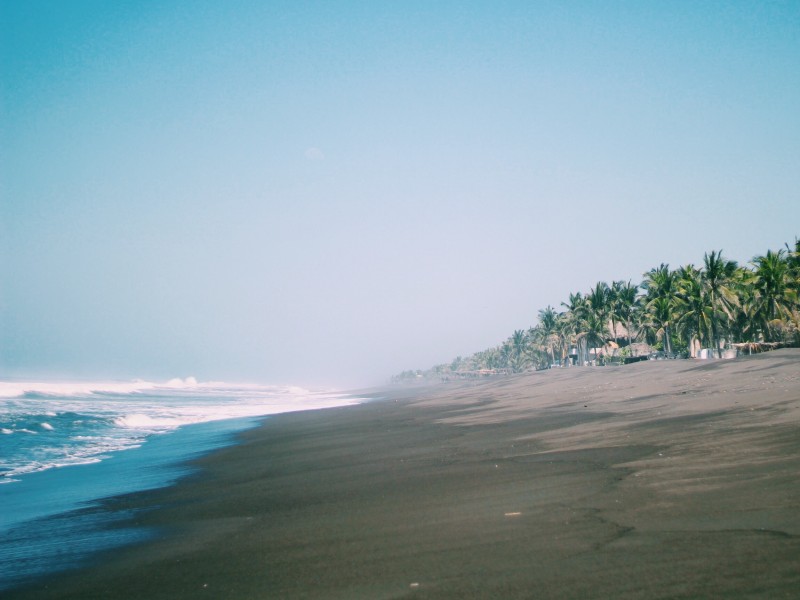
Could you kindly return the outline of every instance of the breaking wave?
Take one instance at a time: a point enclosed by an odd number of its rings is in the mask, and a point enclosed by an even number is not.
[[[3,452],[0,456],[0,483],[9,483],[30,472],[103,460],[112,453],[141,446],[149,436],[166,433],[185,425],[221,420],[263,416],[280,413],[332,407],[358,403],[359,399],[329,391],[313,391],[293,386],[272,386],[218,382],[200,382],[190,377],[185,379],[174,379],[161,383],[138,380],[127,382],[102,381],[86,382],[44,382],[30,381],[0,382],[0,433],[3,439]]]

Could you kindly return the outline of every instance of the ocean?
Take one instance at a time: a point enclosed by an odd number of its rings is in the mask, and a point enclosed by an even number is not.
[[[311,391],[297,387],[198,382],[191,378],[160,383],[142,381],[124,382],[0,382],[0,590],[14,587],[45,574],[80,566],[98,552],[146,539],[158,532],[122,526],[131,514],[101,510],[100,500],[117,495],[166,486],[190,472],[186,461],[233,442],[236,433],[257,425],[264,416],[286,412],[342,406],[360,402],[358,398],[331,391]]]

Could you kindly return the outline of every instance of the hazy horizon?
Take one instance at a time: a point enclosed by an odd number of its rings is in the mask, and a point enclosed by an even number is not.
[[[195,379],[348,386],[378,383],[405,369],[424,368],[497,345],[515,330],[535,325],[537,312],[603,280],[640,280],[645,271],[660,264],[701,264],[704,252],[719,249],[740,264],[796,238],[800,211],[800,3],[498,2],[317,3],[313,2],[87,2],[0,2],[0,377]]]

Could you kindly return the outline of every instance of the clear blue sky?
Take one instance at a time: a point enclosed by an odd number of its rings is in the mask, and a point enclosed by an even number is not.
[[[714,248],[743,263],[800,235],[800,2],[233,2],[0,1],[0,376],[173,377],[348,385],[380,381],[405,368],[425,367],[493,346],[518,329],[535,324],[537,310],[604,280],[634,279],[658,263],[697,263]]]

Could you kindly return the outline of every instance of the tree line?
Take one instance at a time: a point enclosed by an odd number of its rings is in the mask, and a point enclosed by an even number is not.
[[[800,345],[800,241],[796,239],[794,244],[756,257],[746,266],[723,257],[722,250],[705,253],[701,267],[691,264],[673,269],[663,263],[645,273],[639,284],[628,281],[599,282],[587,292],[571,294],[559,309],[549,306],[538,311],[538,323],[526,330],[517,330],[500,345],[425,370],[405,371],[394,377],[394,381],[493,372],[520,372],[560,366],[589,364],[593,349],[605,348],[601,357],[623,358],[636,354],[639,345],[668,357],[693,357],[701,347],[720,359],[725,349],[738,343]]]

